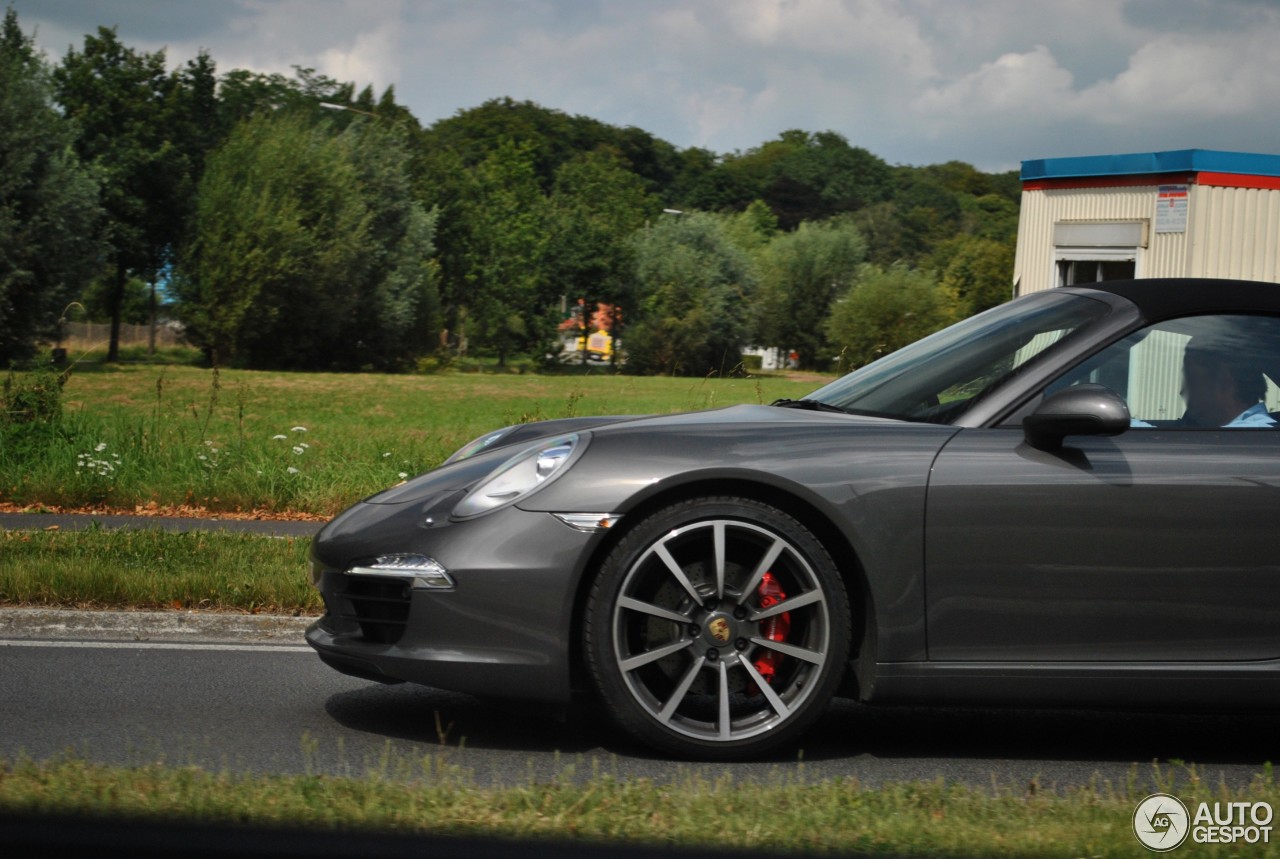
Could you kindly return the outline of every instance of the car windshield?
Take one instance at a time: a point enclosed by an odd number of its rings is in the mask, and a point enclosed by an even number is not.
[[[848,413],[935,423],[952,423],[986,394],[1008,381],[1046,350],[1111,312],[1107,303],[1076,294],[1053,291],[1037,294],[999,306],[956,324],[871,363],[815,391],[806,400],[840,408]]]

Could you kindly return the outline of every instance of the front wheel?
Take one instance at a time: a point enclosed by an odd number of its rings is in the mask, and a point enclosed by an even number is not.
[[[623,729],[650,746],[683,756],[722,759],[755,756],[795,738],[821,714],[838,686],[848,657],[851,615],[843,583],[828,553],[801,523],[771,506],[742,498],[706,498],[675,504],[646,518],[621,540],[604,561],[586,603],[583,631],[586,661],[596,687],[612,717]]]

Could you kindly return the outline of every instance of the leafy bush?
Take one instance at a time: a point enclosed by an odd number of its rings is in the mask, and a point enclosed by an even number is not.
[[[62,389],[68,376],[47,369],[42,369],[20,375],[11,369],[0,391],[0,424],[10,427],[21,425],[58,426],[62,416]]]

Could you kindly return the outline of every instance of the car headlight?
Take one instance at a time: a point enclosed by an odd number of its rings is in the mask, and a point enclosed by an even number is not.
[[[510,505],[550,482],[565,472],[586,447],[586,437],[575,433],[546,440],[524,450],[504,463],[488,476],[475,485],[453,510],[454,518],[470,518]]]
[[[520,425],[513,425],[487,433],[471,441],[456,451],[444,461],[443,466],[463,460],[482,452],[490,447]]]

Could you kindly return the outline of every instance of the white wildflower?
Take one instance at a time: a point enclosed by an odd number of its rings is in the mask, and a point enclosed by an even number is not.
[[[94,451],[99,453],[105,450],[108,445],[104,442],[100,442],[95,446]]]
[[[300,432],[304,433],[307,432],[307,428],[304,426],[295,426],[291,428],[291,432],[295,432],[296,433]]]
[[[281,434],[277,434],[272,436],[272,440],[285,440],[288,436]]]
[[[291,466],[286,469],[289,474],[298,474],[300,469]]]
[[[301,455],[305,452],[305,448],[298,446],[294,446],[292,449],[293,453],[297,455]]]
[[[399,472],[399,478],[403,480],[407,478],[409,473],[405,472]]]

